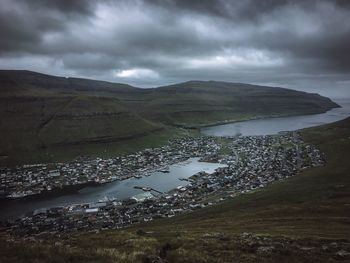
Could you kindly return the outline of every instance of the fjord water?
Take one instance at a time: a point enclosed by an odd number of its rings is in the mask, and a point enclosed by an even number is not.
[[[325,113],[318,114],[284,117],[269,118],[245,121],[238,122],[208,127],[201,129],[201,132],[210,136],[233,136],[240,135],[245,136],[266,135],[270,135],[285,131],[292,131],[296,130],[320,125],[334,122],[350,116],[350,99],[335,99],[334,101],[339,104],[342,108],[335,108]]]
[[[139,189],[134,189],[134,186],[149,187],[162,192],[167,192],[179,186],[185,186],[189,182],[180,180],[182,178],[187,178],[201,171],[204,171],[208,173],[213,173],[217,168],[226,166],[218,163],[199,162],[199,158],[191,158],[186,161],[169,166],[169,173],[157,172],[150,173],[150,176],[146,176],[139,179],[133,178],[121,181],[114,181],[114,182],[99,186],[86,187],[73,194],[64,195],[59,197],[46,197],[29,200],[12,200],[0,202],[0,219],[15,218],[37,209],[71,205],[72,204],[89,203],[96,202],[101,199],[116,197],[119,201],[143,193],[143,191]]]

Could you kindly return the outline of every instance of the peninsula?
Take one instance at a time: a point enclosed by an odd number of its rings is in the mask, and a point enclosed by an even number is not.
[[[92,156],[111,157],[144,149],[148,147],[156,147],[164,145],[169,139],[197,134],[196,128],[217,123],[224,123],[257,118],[322,113],[339,106],[328,98],[315,94],[276,87],[271,87],[214,81],[190,81],[163,87],[143,89],[124,84],[85,79],[58,77],[29,71],[15,70],[0,70],[0,134],[2,138],[0,142],[0,166],[44,162],[44,163],[71,160],[78,156]]]

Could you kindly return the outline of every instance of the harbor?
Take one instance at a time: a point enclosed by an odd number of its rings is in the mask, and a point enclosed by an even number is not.
[[[217,143],[214,151],[206,151],[202,158],[190,158],[185,163],[169,165],[169,173],[157,172],[139,179],[133,178],[104,185],[103,192],[97,188],[85,188],[76,196],[79,198],[84,197],[84,191],[90,197],[72,203],[72,197],[68,198],[69,203],[59,205],[43,206],[17,219],[7,220],[2,223],[7,232],[24,237],[33,236],[39,237],[59,234],[63,235],[78,231],[98,231],[102,229],[114,229],[149,221],[159,218],[168,218],[182,213],[186,213],[222,202],[227,199],[265,187],[270,184],[296,175],[301,171],[307,168],[323,165],[324,159],[321,152],[312,146],[304,143],[296,132],[275,136],[251,136],[226,138],[224,142]],[[197,144],[195,138],[193,143]],[[97,195],[93,195],[94,190]],[[123,197],[123,193],[128,194]]]

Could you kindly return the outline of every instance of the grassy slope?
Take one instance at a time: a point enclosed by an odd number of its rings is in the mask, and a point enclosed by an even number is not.
[[[228,121],[235,121],[253,118],[262,117],[294,115],[321,112],[325,110],[324,106],[328,104],[327,99],[323,98],[318,95],[279,88],[265,87],[239,83],[232,83],[212,81],[190,81],[188,82],[148,90],[146,95],[150,98],[146,104],[146,110],[142,107],[142,114],[148,118],[158,120],[172,124],[192,127]]]
[[[159,147],[165,145],[169,139],[182,137],[185,136],[197,136],[198,132],[194,130],[188,130],[179,128],[177,129],[170,129],[168,128],[157,130],[147,134],[133,138],[122,140],[103,143],[94,143],[75,145],[71,145],[68,152],[66,146],[57,146],[53,148],[47,148],[43,154],[44,155],[36,156],[32,159],[24,159],[28,156],[23,156],[23,159],[30,161],[41,159],[53,161],[57,160],[68,161],[73,159],[77,156],[97,156],[103,158],[113,157],[135,152],[146,148]],[[41,152],[37,153],[41,155]]]
[[[283,236],[307,240],[311,242],[323,239],[349,239],[350,227],[350,164],[348,160],[350,155],[350,118],[333,124],[304,130],[301,135],[309,143],[317,145],[326,155],[327,164],[323,167],[309,169],[298,175],[285,181],[277,183],[255,192],[237,197],[216,206],[166,220],[157,220],[151,223],[118,231],[105,231],[99,234],[85,234],[72,237],[66,242],[74,248],[64,249],[57,247],[38,245],[26,245],[25,249],[21,244],[17,245],[4,245],[0,255],[10,261],[24,262],[29,258],[44,263],[54,252],[62,260],[74,262],[140,262],[145,255],[156,255],[165,244],[170,244],[171,250],[168,254],[169,262],[231,262],[235,260],[239,262],[334,262],[334,259],[306,253],[300,254],[296,253],[274,254],[266,257],[257,255],[233,239],[235,235],[246,231],[261,235],[272,237]],[[137,235],[138,228],[150,234]],[[214,238],[202,238],[206,234],[211,234]],[[20,247],[22,253],[16,253]],[[50,262],[60,262],[58,259]]]
[[[154,134],[162,135],[166,134],[171,135],[168,128],[163,125],[151,122],[127,110],[114,98],[80,95],[78,96],[34,97],[8,98],[3,99],[4,103],[2,107],[10,110],[3,110],[0,128],[4,140],[1,140],[1,155],[10,155],[6,162],[24,162],[62,160],[61,156],[67,157],[59,153],[67,152],[67,156],[74,157],[74,153],[102,155],[106,150],[116,146],[112,150],[122,152],[119,146],[125,147],[125,145],[130,144],[130,148],[136,150],[136,146],[132,146],[139,143],[140,139],[149,140],[147,136]],[[175,135],[180,131],[174,131]]]

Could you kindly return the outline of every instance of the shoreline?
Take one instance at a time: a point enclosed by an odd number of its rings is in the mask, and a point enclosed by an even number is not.
[[[263,120],[267,119],[288,117],[299,116],[305,116],[318,114],[322,114],[334,109],[338,108],[342,108],[342,106],[338,104],[337,105],[339,106],[328,109],[324,111],[311,113],[305,114],[306,113],[294,114],[287,114],[264,116],[259,116],[244,118],[237,120],[227,120],[206,124],[201,124],[192,126],[180,125],[177,127],[181,127],[187,129],[198,129],[200,130],[204,128],[208,128],[210,127],[223,125],[235,123],[250,121],[255,120]]]
[[[93,181],[80,184],[72,185],[66,185],[62,187],[58,187],[51,190],[45,190],[37,194],[29,195],[21,197],[15,198],[3,197],[5,198],[0,198],[0,206],[5,203],[14,202],[40,200],[47,198],[51,198],[60,197],[71,194],[78,194],[78,191],[87,187],[98,187],[112,183],[118,181],[122,182],[123,181],[135,178],[140,179],[140,172],[136,172],[133,176],[129,176],[125,178],[106,182],[104,183],[98,183]],[[149,170],[143,171],[141,177],[148,177],[150,173],[156,172],[171,165],[178,164],[184,162],[188,160],[188,158],[184,160],[180,160],[177,162],[170,162],[164,165],[158,167],[154,167]],[[195,158],[194,156],[189,158]]]
[[[45,190],[37,194],[29,195],[17,198],[10,198],[6,197],[0,199],[0,205],[3,203],[12,202],[25,201],[23,202],[29,201],[38,200],[50,197],[58,197],[63,196],[67,194],[71,194],[78,193],[78,191],[86,187],[97,187],[103,184],[101,184],[94,182],[88,182],[86,183],[74,185],[69,185],[61,187],[55,188],[49,191]]]

